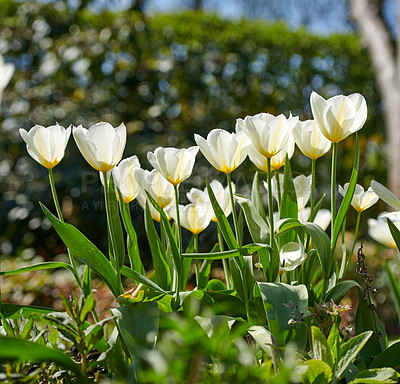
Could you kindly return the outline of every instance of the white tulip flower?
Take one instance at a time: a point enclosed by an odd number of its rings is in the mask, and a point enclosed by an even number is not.
[[[284,115],[274,116],[268,113],[260,113],[253,116],[248,116],[244,119],[237,119],[236,128],[236,132],[244,131],[251,141],[254,147],[259,153],[267,158],[271,158],[276,155],[287,146],[292,129],[298,123],[298,117],[292,117],[286,118]]]
[[[167,180],[173,185],[177,185],[190,177],[194,166],[196,156],[199,149],[196,145],[186,149],[167,148],[159,147],[155,149],[154,153],[148,151],[147,158],[151,165]]]
[[[227,174],[231,173],[240,166],[247,156],[251,142],[250,141],[244,132],[240,133],[233,133],[220,129],[215,129],[210,131],[206,139],[197,134],[193,136],[202,153],[214,168]]]
[[[148,203],[149,209],[152,219],[158,222],[162,221],[161,220],[160,214],[158,211],[149,200],[146,194],[142,189],[137,196],[137,200],[144,211],[146,208],[146,202]],[[164,211],[169,221],[171,219],[171,217],[168,213],[167,207],[168,209],[171,205],[174,209],[175,207],[175,200],[172,200],[168,206],[164,207]]]
[[[362,212],[369,208],[377,202],[379,198],[370,186],[366,192],[361,185],[357,184],[356,185],[355,191],[352,199],[351,204],[358,212]],[[344,197],[349,187],[349,183],[346,183],[343,187],[339,185],[338,190],[340,194]]]
[[[396,220],[396,216],[389,216],[388,213],[383,213],[379,215],[377,220],[372,218],[368,219],[368,232],[371,237],[376,241],[390,248],[396,249],[397,247],[389,228],[388,224],[384,221],[388,216],[395,226],[400,230],[400,221]],[[394,213],[397,214],[397,212]]]
[[[140,168],[135,168],[133,171],[133,175],[136,181],[140,186],[144,190],[148,192],[161,208],[164,208],[171,203],[174,198],[174,189],[173,185],[169,182],[155,169],[151,171],[144,170]]]
[[[56,123],[56,125],[45,127],[40,125],[36,125],[27,132],[26,130],[20,128],[19,132],[23,140],[25,141],[27,150],[30,156],[40,164],[48,169],[52,169],[54,167],[61,161],[64,156],[66,147],[71,133],[71,125],[66,129]]]
[[[286,271],[292,271],[304,262],[307,256],[307,255],[303,250],[301,246],[296,242],[290,242],[283,245],[280,251],[280,264],[279,268],[281,274]]]
[[[289,159],[293,156],[295,148],[295,142],[293,137],[290,133],[288,140],[287,145],[277,154],[271,157],[270,161],[271,163],[271,171],[280,169],[285,164],[286,156],[287,155]],[[258,168],[263,171],[267,173],[268,171],[268,159],[263,155],[256,150],[254,146],[251,146],[249,153],[249,158],[252,163]]]
[[[87,129],[83,128],[81,124],[73,129],[73,135],[77,145],[81,153],[88,163],[95,169],[101,172],[107,172],[113,168],[121,160],[126,142],[126,128],[123,123],[115,129],[111,124],[104,122],[100,122]]]
[[[331,143],[321,132],[316,121],[314,120],[309,120],[305,121],[299,121],[294,128],[292,132],[295,141],[297,145],[303,154],[309,158],[315,160],[322,156],[329,151],[331,147]]]
[[[298,211],[301,211],[309,201],[311,194],[311,175],[308,176],[300,175],[293,179],[293,182],[295,189],[297,199]],[[272,188],[272,195],[278,203],[278,190],[276,181],[276,177],[271,180]],[[284,175],[279,173],[279,180],[281,193],[283,192],[284,180]],[[268,184],[264,181],[263,183],[266,190],[268,191]]]
[[[319,227],[325,231],[328,227],[331,221],[331,211],[327,209],[319,209],[316,215],[315,216],[313,223],[318,225]],[[303,223],[308,222],[311,211],[311,207],[304,207],[303,209],[298,212],[298,220]]]
[[[181,226],[192,232],[194,234],[198,234],[208,227],[209,224],[214,213],[210,204],[206,203],[191,203],[185,206],[179,204],[179,210],[180,222]],[[170,205],[166,210],[171,217],[177,222],[176,211],[176,206]]]
[[[112,173],[115,186],[120,192],[122,196],[124,203],[128,203],[136,198],[140,191],[140,186],[134,176],[133,170],[136,168],[140,168],[140,163],[137,156],[132,156],[123,160],[116,166],[112,169]],[[118,193],[115,195],[118,197]]]
[[[3,92],[6,87],[10,81],[14,73],[15,69],[13,64],[9,63],[4,63],[4,59],[0,53],[0,103],[2,98]]]
[[[326,100],[315,92],[312,92],[310,100],[313,116],[317,123],[319,128],[324,136],[333,143],[337,143],[344,139],[351,134],[354,133],[362,128],[367,118],[367,107],[365,99],[361,94],[357,93],[346,96],[340,95],[332,97]]]
[[[210,186],[215,196],[217,201],[224,213],[227,218],[232,212],[232,207],[229,192],[229,186],[224,188],[221,182],[217,180],[210,181]],[[190,192],[187,193],[187,197],[190,202],[195,203],[206,203],[211,204],[211,202],[206,188],[202,190],[195,188],[191,188]],[[213,211],[213,216],[211,220],[217,223],[217,219]],[[232,183],[232,188],[234,194],[235,192],[235,184]]]

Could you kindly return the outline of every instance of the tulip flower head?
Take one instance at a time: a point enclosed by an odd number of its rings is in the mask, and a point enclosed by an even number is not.
[[[310,99],[313,116],[317,123],[319,128],[324,136],[333,143],[337,143],[341,141],[351,134],[354,133],[362,128],[367,118],[367,106],[364,97],[358,93],[352,94],[348,96],[338,95],[326,100],[315,92],[312,92]]]
[[[313,223],[318,225],[319,227],[325,231],[328,227],[331,221],[331,211],[327,209],[319,209],[316,215],[315,216]],[[303,223],[308,222],[311,211],[311,207],[304,207],[303,209],[298,212],[298,220]]]
[[[73,135],[76,143],[81,153],[88,163],[95,169],[101,172],[107,172],[113,168],[121,160],[126,142],[126,128],[123,123],[115,129],[111,124],[105,122],[101,122],[92,126],[88,129],[83,128],[81,124],[73,129]]]
[[[112,169],[112,173],[115,186],[120,192],[123,198],[123,203],[128,203],[136,198],[140,191],[140,187],[134,176],[133,170],[136,168],[140,168],[140,163],[137,156],[132,156],[123,160],[116,166]],[[118,198],[118,192],[117,195]]]
[[[271,157],[271,171],[275,170],[279,170],[285,164],[286,156],[287,155],[289,159],[293,156],[295,148],[295,144],[293,136],[290,134],[288,139],[287,146],[283,148],[280,152],[275,155]],[[267,173],[268,171],[268,163],[267,158],[256,150],[254,146],[251,146],[249,153],[249,157],[251,162],[258,168],[263,171]]]
[[[298,211],[301,211],[309,201],[311,194],[311,175],[307,176],[303,175],[300,175],[293,179],[293,182],[295,189],[297,199]],[[277,202],[278,200],[278,190],[276,180],[274,177],[272,180],[272,195]],[[280,191],[283,191],[284,179],[284,174],[279,174]],[[266,190],[268,191],[268,184],[264,181],[263,183]]]
[[[244,119],[237,119],[236,130],[238,132],[244,131],[245,133],[250,139],[254,147],[259,153],[267,158],[271,158],[287,147],[291,131],[298,121],[298,117],[292,117],[286,118],[284,115],[274,116],[268,113],[260,113],[253,116],[248,116]]]
[[[183,149],[169,148],[158,147],[153,153],[148,151],[147,158],[151,165],[167,180],[173,185],[177,185],[189,178],[192,172],[195,161],[195,159],[199,149],[196,145],[191,147]]]
[[[0,53],[0,103],[1,101],[3,92],[6,87],[11,79],[14,73],[15,68],[13,64],[9,63],[4,63],[4,59]]]
[[[206,203],[191,203],[185,206],[179,204],[179,210],[180,220],[181,226],[185,228],[194,234],[198,234],[208,227],[209,224],[214,213],[210,204]],[[167,213],[177,222],[176,211],[176,206],[170,205],[166,210]]]
[[[156,208],[153,205],[148,198],[146,194],[142,189],[137,196],[137,200],[139,204],[142,208],[144,211],[146,208],[146,202],[148,203],[149,209],[152,219],[158,222],[162,221],[161,220],[160,214]],[[175,205],[175,200],[173,200],[165,207],[164,211],[169,221],[171,219],[171,217],[168,213],[167,207],[168,209],[171,205],[174,209]]]
[[[217,180],[210,181],[210,186],[215,196],[217,201],[224,213],[227,218],[232,212],[232,207],[229,192],[229,187],[223,187],[222,183]],[[211,204],[211,202],[206,188],[202,190],[195,188],[191,188],[190,192],[187,193],[187,197],[190,202],[195,203],[205,203]],[[217,223],[217,219],[213,211],[213,216],[211,220]],[[235,185],[232,183],[233,194],[235,191]]]
[[[368,234],[376,241],[390,248],[396,249],[397,247],[389,228],[389,227],[385,219],[389,218],[400,231],[400,218],[398,212],[394,212],[390,214],[386,213],[380,214],[377,219],[371,219],[373,218],[368,219]]]
[[[379,198],[370,186],[366,192],[361,185],[357,184],[356,185],[355,191],[352,199],[351,204],[358,212],[362,212],[369,208],[377,202]],[[339,185],[338,192],[344,197],[349,187],[349,183],[346,183],[343,187]]]
[[[303,250],[301,246],[296,242],[290,242],[283,245],[280,251],[280,264],[279,268],[281,274],[286,271],[292,271],[304,262],[307,256],[307,255]]]
[[[296,125],[293,130],[293,136],[296,143],[299,148],[304,155],[313,160],[315,160],[322,156],[329,151],[331,147],[331,143],[321,132],[316,121],[314,120],[308,120],[306,121],[299,121]]]
[[[66,147],[71,133],[71,127],[65,128],[56,123],[56,125],[45,127],[40,125],[36,125],[27,132],[26,130],[20,128],[19,132],[23,140],[25,141],[27,150],[31,157],[47,169],[51,169],[57,165],[61,161],[64,156]]]
[[[222,172],[229,174],[231,173],[240,166],[247,156],[251,142],[250,141],[244,132],[240,133],[233,133],[220,129],[215,129],[210,131],[206,139],[197,134],[194,135],[195,140],[200,149],[203,154],[213,167]]]
[[[166,206],[170,204],[174,197],[174,189],[173,185],[169,182],[155,169],[151,171],[140,169],[142,168],[135,168],[133,171],[134,178],[143,190],[147,191],[157,203],[161,208],[165,208]]]

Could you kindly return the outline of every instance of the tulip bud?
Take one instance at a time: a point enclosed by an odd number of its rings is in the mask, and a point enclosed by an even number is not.
[[[47,127],[36,125],[29,130],[28,132],[23,129],[19,130],[21,137],[25,141],[28,153],[35,160],[47,169],[51,169],[57,165],[62,159],[65,153],[65,149],[69,139],[71,131],[71,127],[65,128],[56,123],[56,125]]]

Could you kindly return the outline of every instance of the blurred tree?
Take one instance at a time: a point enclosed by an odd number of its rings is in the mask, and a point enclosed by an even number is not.
[[[351,7],[351,14],[357,25],[370,55],[376,78],[379,91],[383,100],[387,134],[388,175],[389,187],[397,196],[400,196],[400,80],[400,39],[396,38],[395,32],[384,15],[384,6],[386,2],[382,0],[349,0]],[[397,1],[397,8],[400,4]]]

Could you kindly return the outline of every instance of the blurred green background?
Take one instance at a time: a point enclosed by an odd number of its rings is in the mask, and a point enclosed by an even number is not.
[[[105,7],[106,2],[98,2],[97,7],[90,7],[87,1],[78,2],[60,1],[48,2],[0,0],[0,50],[6,62],[14,63],[16,71],[4,94],[0,116],[0,254],[14,257],[24,252],[27,258],[39,255],[46,261],[65,251],[63,244],[43,216],[37,201],[42,202],[54,211],[46,170],[29,157],[18,131],[20,127],[28,129],[37,124],[47,126],[56,123],[65,126],[82,124],[86,128],[99,121],[107,121],[115,126],[124,121],[129,132],[124,156],[138,155],[143,167],[150,169],[145,153],[159,146],[187,147],[194,144],[193,133],[206,134],[217,127],[233,131],[236,118],[263,112],[299,115],[301,119],[311,118],[309,98],[313,89],[324,97],[361,92],[367,100],[369,115],[364,128],[360,131],[361,163],[359,183],[367,189],[372,179],[385,183],[386,166],[382,109],[369,59],[357,34],[352,31],[340,34],[315,34],[304,28],[294,30],[282,22],[270,22],[243,18],[229,19],[213,14],[191,10],[166,14],[143,12],[145,1],[138,1],[122,9]],[[74,225],[103,250],[106,246],[106,226],[102,189],[97,173],[83,160],[71,136],[64,160],[54,169],[57,187],[66,220]],[[181,186],[181,196],[193,186],[204,188],[204,177],[224,179],[198,154],[194,175]],[[339,145],[339,167],[338,182],[343,185],[350,178],[355,140],[354,135]],[[330,154],[317,162],[318,196],[329,191]],[[142,210],[132,203],[133,215],[146,267],[151,264],[143,227]],[[245,193],[255,168],[247,159],[245,164],[232,175],[240,193]],[[297,150],[291,163],[294,174],[309,173],[310,162]],[[212,227],[200,238],[203,250],[208,250],[216,238]],[[362,216],[376,217],[385,207],[380,203]],[[368,238],[366,220],[362,220],[360,238]],[[355,216],[352,211],[347,224],[349,230],[354,226]],[[384,285],[385,275],[377,271],[378,284]],[[382,300],[382,306],[389,301],[387,294]],[[377,249],[374,245],[371,249],[375,256]]]

